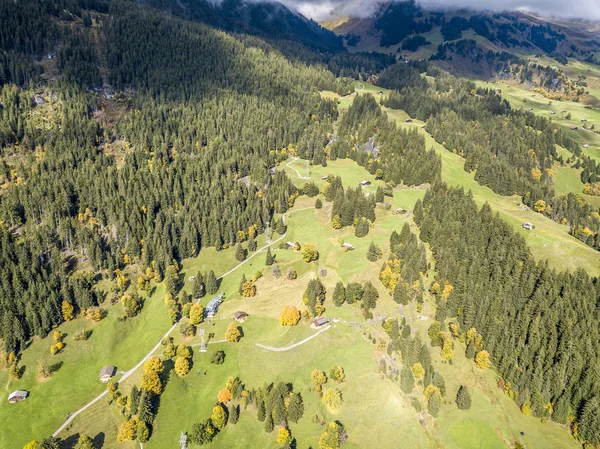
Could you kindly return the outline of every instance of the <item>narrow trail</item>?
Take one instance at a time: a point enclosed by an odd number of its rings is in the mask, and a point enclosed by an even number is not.
[[[295,171],[299,179],[308,180],[310,180],[310,177],[306,177],[302,176],[298,170],[294,167],[291,166],[291,164],[299,160],[299,158],[297,157],[291,157],[292,160],[288,163],[285,165],[289,168]]]
[[[169,336],[180,323],[180,319],[160,338],[158,342],[146,356],[140,360],[141,361],[132,368],[124,373],[118,382],[122,382],[132,375],[136,371],[159,349],[163,340]],[[70,414],[63,424],[51,435],[56,438],[76,417],[107,395],[107,391],[106,390],[100,394],[89,402],[76,411]],[[285,238],[287,234],[287,230],[282,236],[259,249],[253,254],[230,270],[217,278],[219,281],[232,273],[245,264],[250,260],[270,247],[276,244]],[[286,217],[294,213],[315,208],[311,207],[307,207],[301,209],[289,211],[283,215],[284,223]],[[309,338],[314,338],[318,333]],[[212,343],[217,343],[222,341],[215,341]]]
[[[295,348],[315,338],[322,333],[331,328],[331,325],[329,325],[318,331],[312,335],[297,343],[293,344],[283,347],[277,348],[256,343],[257,346],[270,351],[277,352],[282,352],[290,350]]]

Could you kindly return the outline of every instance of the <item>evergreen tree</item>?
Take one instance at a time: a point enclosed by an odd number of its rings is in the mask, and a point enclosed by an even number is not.
[[[139,389],[136,385],[133,385],[129,396],[130,410],[131,415],[137,415],[140,402],[141,394],[141,393]]]
[[[264,426],[265,432],[270,433],[274,430],[274,424],[273,417],[271,413],[268,413],[266,417]]]
[[[553,408],[552,416],[552,420],[558,423],[562,424],[566,424],[568,419],[569,411],[569,404],[567,399],[565,395],[562,395],[557,401]]]
[[[244,272],[240,281],[238,292],[241,296],[243,293],[244,287],[247,282],[247,278],[246,277]]]
[[[439,394],[432,394],[428,401],[427,408],[428,406],[428,411],[433,417],[437,417],[439,413],[441,405],[441,398]]]
[[[467,388],[463,385],[461,385],[457,393],[456,398],[456,403],[458,408],[462,410],[467,410],[471,408],[471,399],[470,394]]]
[[[579,436],[581,440],[591,444],[600,444],[600,401],[598,396],[593,396],[590,400],[586,401],[583,407],[581,417],[579,423]]]
[[[255,240],[251,235],[248,240],[248,251],[252,252],[256,251],[257,247],[257,245]]]
[[[407,394],[411,393],[414,388],[414,377],[410,367],[408,364],[405,364],[402,369],[401,372],[400,386],[402,391]]]
[[[271,248],[269,247],[267,250],[266,258],[265,260],[265,264],[266,266],[270,266],[274,264],[275,260],[271,252]]]
[[[465,354],[468,359],[474,359],[476,352],[475,344],[474,343],[473,339],[471,339],[467,345]]]
[[[375,199],[376,197],[376,202],[380,203],[384,202],[384,194],[383,190],[381,186],[378,186],[376,192]]]
[[[240,410],[238,405],[232,405],[230,408],[229,422],[232,424],[236,424],[239,420],[239,418]]]
[[[333,304],[339,307],[342,306],[346,299],[346,290],[343,283],[341,281],[336,284],[333,294],[332,298]]]
[[[235,255],[237,261],[242,262],[246,259],[246,252],[243,247],[241,243],[238,243],[236,247],[236,253]]]
[[[372,309],[376,307],[377,300],[379,297],[379,293],[375,287],[374,287],[370,281],[364,283],[364,288],[362,298],[363,307],[367,310]]]
[[[196,299],[202,298],[204,296],[205,292],[204,278],[200,272],[199,272],[195,275],[194,279],[192,293],[193,298]]]
[[[403,305],[408,305],[410,299],[405,287],[404,286],[401,282],[398,282],[395,287],[393,295],[393,298],[396,303]]]
[[[359,220],[355,230],[355,236],[361,238],[359,237],[363,237],[367,235],[369,231],[369,224],[367,220],[363,218],[359,219]]]
[[[315,209],[321,209],[323,206],[322,202],[320,198],[317,198],[316,202],[315,203]]]
[[[294,393],[290,399],[288,409],[288,417],[291,422],[297,423],[304,413],[304,406],[303,402],[302,397],[299,393]]]
[[[382,252],[380,248],[372,241],[368,249],[367,255],[367,259],[372,262],[374,262],[378,260],[382,257]]]
[[[205,284],[206,292],[211,295],[217,293],[218,291],[218,281],[213,270],[210,270],[206,277]]]

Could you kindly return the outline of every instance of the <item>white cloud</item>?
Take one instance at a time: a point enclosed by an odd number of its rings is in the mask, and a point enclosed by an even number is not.
[[[427,9],[468,8],[479,10],[491,10],[495,11],[516,10],[526,10],[538,13],[542,15],[575,18],[581,18],[591,20],[600,20],[600,0],[497,0],[493,1],[485,0],[417,0],[420,5]],[[317,20],[321,20],[337,16],[369,17],[378,9],[379,0],[280,0],[287,5],[296,9],[304,15]]]

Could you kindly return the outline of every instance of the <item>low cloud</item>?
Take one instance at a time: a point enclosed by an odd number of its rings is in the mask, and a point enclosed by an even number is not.
[[[524,10],[537,13],[546,16],[554,16],[568,18],[581,18],[589,20],[600,20],[600,0],[497,0],[492,2],[479,0],[416,0],[425,9],[447,9],[468,8],[476,10],[508,11],[515,10]],[[297,10],[302,14],[316,20],[322,20],[339,16],[366,17],[372,16],[377,9],[380,1],[376,0],[280,0],[288,6]]]

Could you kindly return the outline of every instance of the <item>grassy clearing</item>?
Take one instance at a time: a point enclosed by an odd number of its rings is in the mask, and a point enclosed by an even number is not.
[[[586,154],[600,161],[600,135],[582,128],[583,124],[600,126],[600,111],[595,109],[586,109],[584,103],[580,102],[549,100],[540,94],[521,88],[511,83],[510,87],[503,83],[476,81],[478,86],[494,89],[500,88],[502,97],[509,101],[512,107],[517,109],[521,108],[526,110],[531,108],[537,114],[551,118],[553,122],[567,128],[567,134],[582,144],[590,145],[590,148],[581,150]],[[572,115],[570,120],[564,118],[566,114],[562,114],[563,109]],[[577,127],[577,130],[571,130],[572,127]],[[582,120],[586,120],[585,124]]]
[[[423,411],[423,425],[419,421],[419,414],[411,404],[413,397],[425,406],[421,386],[410,395],[402,394],[396,382],[378,373],[379,360],[382,356],[368,337],[384,336],[379,322],[364,322],[357,307],[346,305],[338,309],[329,301],[337,280],[373,280],[381,295],[374,314],[401,318],[402,313],[424,342],[435,308],[429,299],[420,314],[414,304],[399,308],[377,280],[380,264],[366,261],[367,247],[372,239],[384,250],[384,259],[389,254],[388,243],[390,231],[401,228],[404,222],[410,221],[410,210],[426,189],[399,189],[386,201],[409,210],[402,216],[377,208],[377,219],[368,236],[361,239],[354,237],[352,229],[332,230],[329,220],[330,202],[321,210],[309,209],[290,214],[287,220],[289,240],[315,243],[320,253],[319,264],[306,264],[296,251],[278,249],[275,253],[283,274],[290,266],[298,271],[298,280],[275,279],[268,268],[257,283],[258,295],[254,298],[241,298],[237,293],[237,283],[243,271],[250,273],[265,266],[262,254],[254,259],[254,266],[245,265],[231,276],[231,284],[222,284],[227,296],[214,322],[202,324],[214,341],[221,339],[232,314],[239,309],[249,313],[249,319],[241,325],[245,336],[239,344],[223,343],[210,344],[208,354],[195,351],[192,372],[182,379],[172,374],[161,399],[153,436],[146,449],[170,447],[178,442],[179,432],[208,417],[220,390],[230,375],[239,376],[249,388],[280,381],[290,382],[302,393],[306,409],[303,419],[290,426],[300,449],[317,446],[322,427],[311,420],[316,413],[327,421],[338,419],[350,432],[346,448],[392,447],[435,448],[506,447],[504,441],[514,442],[524,430],[524,440],[530,448],[562,447],[576,448],[575,442],[564,429],[521,416],[517,406],[496,387],[493,371],[480,372],[463,356],[464,348],[456,347],[453,366],[442,362],[437,350],[432,348],[432,359],[447,381],[447,391],[440,417],[435,420]],[[297,342],[316,332],[303,323],[294,328],[282,328],[277,319],[281,307],[290,304],[302,307],[302,294],[310,278],[315,276],[323,268],[328,274],[321,278],[328,291],[326,316],[340,320],[328,330],[306,343],[286,352],[273,352],[257,347],[256,342],[280,348]],[[276,447],[276,431],[267,435],[251,410],[243,411],[238,425],[227,427],[208,448]],[[135,443],[116,443],[116,430],[123,419],[115,408],[101,401],[74,421],[70,432],[85,431],[93,436],[104,431],[104,448],[137,449]],[[327,371],[334,365],[343,365],[348,380],[338,386],[345,400],[341,410],[333,412],[324,407],[311,387],[310,373],[315,367]],[[461,382],[473,391],[473,408],[466,412],[458,411],[452,401]],[[227,356],[223,365],[209,364],[210,354],[217,349],[225,350]],[[140,378],[133,376],[120,387],[125,394]],[[357,248],[351,252],[342,252],[341,241],[351,241]],[[229,250],[209,258],[217,266],[222,267],[220,257],[228,257]],[[301,197],[294,209],[301,209],[315,200]],[[209,262],[185,261],[186,269]],[[196,337],[184,342],[191,345],[198,344]],[[417,319],[419,315],[429,316],[427,321]],[[185,341],[177,334],[176,342]],[[397,365],[401,358],[394,356]]]
[[[547,260],[551,266],[563,270],[572,270],[585,267],[592,276],[600,275],[600,254],[569,234],[568,226],[560,224],[523,206],[518,196],[505,197],[497,194],[487,187],[481,185],[474,180],[474,173],[468,173],[464,171],[464,159],[458,155],[446,150],[443,146],[435,141],[422,127],[424,123],[414,119],[412,123],[404,123],[405,112],[386,109],[389,116],[396,119],[401,126],[417,127],[425,137],[427,146],[435,149],[442,159],[442,179],[449,184],[459,186],[471,191],[476,202],[481,205],[486,202],[523,236],[535,257],[539,260]],[[521,226],[526,220],[534,223],[535,231],[525,231]],[[569,182],[559,177],[562,188]]]
[[[566,194],[571,192],[579,194],[583,192],[584,185],[581,181],[580,176],[581,170],[570,167],[556,167],[555,169],[554,184],[554,188],[557,195]]]

